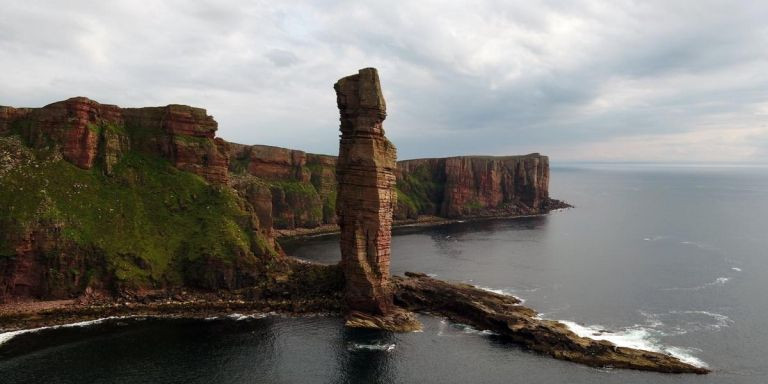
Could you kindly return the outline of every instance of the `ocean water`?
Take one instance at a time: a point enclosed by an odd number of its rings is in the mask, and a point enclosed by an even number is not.
[[[425,228],[405,228],[394,231],[392,272],[417,271],[518,296],[546,318],[564,321],[576,332],[626,345],[666,352],[713,369],[710,375],[669,375],[624,370],[596,369],[556,360],[523,350],[499,336],[429,316],[419,316],[425,326],[424,332],[403,334],[344,328],[340,319],[332,317],[287,318],[278,316],[225,318],[202,321],[136,319],[111,319],[93,324],[0,336],[0,382],[5,383],[554,383],[767,383],[768,373],[768,168],[754,167],[599,165],[552,167],[551,194],[577,206],[545,216],[461,223]],[[337,237],[319,237],[286,245],[298,257],[331,263],[339,260]]]

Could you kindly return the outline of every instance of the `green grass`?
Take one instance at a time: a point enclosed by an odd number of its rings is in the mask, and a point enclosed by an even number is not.
[[[141,286],[178,283],[199,272],[181,266],[194,264],[195,260],[214,260],[222,265],[256,261],[254,253],[274,255],[274,251],[261,236],[248,229],[249,216],[236,194],[227,187],[209,185],[200,176],[178,170],[165,160],[131,151],[115,165],[112,177],[105,176],[98,169],[84,170],[62,160],[46,160],[44,154],[25,148],[26,154],[34,154],[33,159],[0,176],[0,233],[7,235],[22,234],[32,228],[59,227],[61,241],[83,252],[88,252],[103,258],[110,271],[121,284]],[[0,236],[0,254],[7,257],[13,253],[5,236]]]
[[[287,209],[291,209],[296,218],[302,217],[306,218],[305,222],[322,223],[323,217],[323,204],[320,195],[312,184],[294,180],[282,180],[278,181],[269,181],[273,196],[281,193],[285,198],[285,202],[289,205],[285,206],[275,205],[273,199],[273,210]],[[281,227],[290,227],[289,223],[285,223],[276,215],[274,223]]]
[[[473,199],[466,204],[466,208],[470,211],[468,212],[471,213],[477,212],[483,209],[484,207],[477,199]]]
[[[423,164],[412,171],[406,174],[400,179],[397,180],[398,202],[403,204],[414,210],[420,214],[432,214],[437,213],[439,202],[442,198],[445,186],[443,181],[437,180],[427,165]]]

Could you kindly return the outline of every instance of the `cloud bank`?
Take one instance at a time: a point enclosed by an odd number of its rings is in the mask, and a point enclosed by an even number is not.
[[[474,154],[514,154],[538,151],[550,155],[554,161],[589,160],[649,161],[768,162],[768,2],[693,1],[656,1],[422,1],[403,4],[380,1],[172,1],[154,2],[116,1],[2,1],[0,29],[0,105],[37,106],[78,95],[121,106],[143,106],[181,103],[204,107],[220,122],[219,135],[230,141],[274,145],[332,154],[337,152],[338,119],[332,82],[369,65],[379,69],[390,113],[384,127],[404,158]]]

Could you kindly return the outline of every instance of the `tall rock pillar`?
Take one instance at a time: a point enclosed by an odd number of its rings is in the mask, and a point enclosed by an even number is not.
[[[386,108],[376,68],[360,69],[358,74],[342,78],[334,85],[340,116],[340,147],[337,168],[338,190],[336,207],[341,233],[341,262],[346,281],[345,296],[348,308],[347,325],[352,326],[404,330],[418,329],[419,325],[410,314],[395,307],[390,286],[390,252],[392,217],[396,204],[395,178],[396,162],[396,148],[385,136],[382,123],[386,116]]]

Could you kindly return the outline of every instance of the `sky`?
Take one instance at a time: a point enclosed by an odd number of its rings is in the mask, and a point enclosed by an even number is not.
[[[768,1],[651,0],[467,1],[193,1],[27,1],[0,0],[0,105],[38,107],[74,96],[85,96],[103,103],[131,107],[184,104],[205,108],[219,123],[218,136],[239,143],[273,145],[326,154],[338,153],[338,115],[332,83],[365,67],[378,68],[389,112],[384,126],[401,159],[461,155],[507,155],[537,152],[549,155],[553,162],[595,161],[768,163]]]

